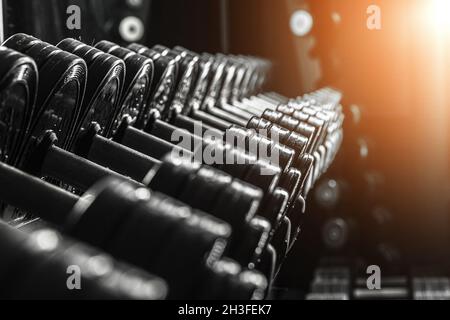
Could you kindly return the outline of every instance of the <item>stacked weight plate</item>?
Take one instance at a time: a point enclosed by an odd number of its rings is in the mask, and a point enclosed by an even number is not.
[[[291,100],[275,93],[260,93],[270,65],[267,61],[253,57],[198,54],[180,47],[171,49],[160,46],[149,48],[136,44],[124,48],[104,40],[92,47],[73,39],[65,39],[55,46],[25,34],[17,34],[6,40],[0,50],[0,110],[1,132],[0,197],[4,219],[15,225],[26,225],[20,231],[5,226],[5,237],[22,237],[21,243],[32,243],[41,233],[61,240],[56,230],[72,241],[83,243],[80,247],[64,249],[66,256],[52,255],[52,267],[43,262],[40,270],[54,268],[55,291],[41,297],[78,297],[60,293],[61,277],[67,267],[83,264],[84,258],[94,255],[91,246],[124,263],[136,267],[134,284],[143,290],[134,296],[124,291],[119,280],[95,277],[89,280],[105,290],[78,298],[216,299],[263,299],[300,233],[308,192],[333,162],[343,138],[343,116],[339,93],[327,88]],[[30,245],[16,253],[11,242],[5,242],[4,251],[14,257],[0,266],[0,280],[29,252],[37,262],[39,249]],[[22,289],[35,284],[30,276],[24,280]],[[14,298],[24,293],[18,290],[6,298]],[[125,273],[120,262],[117,273]]]

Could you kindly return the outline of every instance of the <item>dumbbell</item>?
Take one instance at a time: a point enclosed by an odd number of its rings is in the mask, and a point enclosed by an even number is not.
[[[142,52],[142,51],[143,50],[139,51]]]
[[[317,168],[321,170],[315,174],[316,176],[324,171],[331,161],[331,159],[337,147],[332,147],[338,143],[331,143],[336,139],[329,141],[325,141],[325,136],[326,132],[322,129],[326,124],[325,120],[329,120],[326,115],[318,112],[320,117],[325,118],[324,120],[314,115],[307,115],[302,111],[298,111],[294,114],[297,118],[288,116],[284,114],[287,109],[280,105],[277,112],[268,109],[261,114],[262,118],[254,116],[248,120],[246,127],[254,129],[265,130],[270,138],[275,133],[282,138],[284,143],[301,153],[306,149],[308,153],[314,154],[317,151],[316,159],[318,164]],[[193,124],[191,120],[181,116],[174,121],[175,124],[192,131]],[[206,114],[202,117],[196,117],[210,124],[212,122],[207,118],[210,116]],[[228,122],[218,126],[224,130],[233,124]],[[336,123],[333,128],[340,127]]]
[[[223,240],[229,236],[229,229],[227,225],[190,210],[158,194],[151,194],[122,183],[108,181],[95,187],[82,198],[77,197],[31,177],[11,168],[1,167],[1,176],[14,189],[5,193],[1,190],[1,199],[15,205],[20,205],[22,209],[46,213],[41,215],[55,224],[64,225],[67,232],[90,243],[95,243],[98,248],[102,242],[107,251],[116,256],[124,257],[135,264],[151,268],[168,279],[171,291],[169,297],[208,298],[208,290],[199,292],[196,284],[206,287],[202,282],[222,277],[216,269],[223,263],[217,260],[223,250],[224,244]],[[233,283],[226,286],[231,291],[221,290],[222,297],[260,298],[266,287],[265,278],[255,271],[244,271],[236,276],[229,275],[227,281]],[[38,198],[20,196],[14,187],[25,186]],[[71,214],[64,220],[61,214],[69,209],[75,201]],[[206,261],[206,265],[195,261],[196,257]],[[102,214],[107,216],[109,221],[102,221]],[[180,262],[183,266],[183,272],[177,269]],[[213,241],[213,249],[205,242]],[[167,241],[156,240],[162,235]],[[98,228],[103,230],[102,234],[98,235]],[[136,200],[141,203],[134,203],[134,209],[132,202]],[[153,229],[147,228],[149,222]],[[153,199],[148,202],[149,194]],[[111,243],[105,245],[105,239]],[[196,269],[190,267],[197,264]],[[202,273],[209,274],[208,278]],[[166,246],[160,245],[167,242]]]
[[[138,127],[145,125],[148,116],[151,103],[155,97],[155,84],[154,77],[158,78],[159,66],[151,59],[138,54],[132,51],[107,41],[102,41],[96,44],[95,48],[103,51],[123,60],[126,65],[126,70],[127,76],[125,90],[123,94],[121,103],[128,107],[119,115],[128,115],[132,117],[134,125]],[[74,40],[66,39],[65,42],[71,42]]]
[[[220,77],[221,79],[220,73],[216,73],[216,74],[211,84],[210,88],[213,88],[218,85],[219,82],[220,84]],[[214,104],[215,103],[213,97],[211,100],[209,96],[208,95],[205,99],[205,101],[212,101],[213,106]],[[218,92],[220,90],[216,89],[211,90],[214,92]],[[229,124],[226,124],[224,128],[224,129],[229,127]],[[224,91],[223,89],[222,92]],[[291,139],[292,141],[292,136]]]
[[[139,51],[140,46],[139,48],[135,48],[138,52],[142,53],[146,53],[143,51],[142,52],[142,49]],[[150,51],[149,48],[147,51],[149,51],[151,52],[146,54],[149,56],[154,53],[152,52],[154,51]]]
[[[30,124],[35,105],[37,86],[37,68],[35,63],[29,58],[13,50],[4,47],[0,47],[0,59],[2,62],[0,68],[0,161],[5,163],[14,164],[17,160],[22,145]]]
[[[84,191],[103,178],[111,176],[127,181],[137,187],[147,186],[152,189],[181,200],[191,206],[213,214],[217,217],[230,223],[233,228],[233,238],[230,244],[229,252],[233,258],[244,265],[251,267],[257,262],[267,243],[271,227],[268,221],[255,215],[258,209],[262,195],[260,190],[248,185],[214,169],[200,166],[185,159],[178,159],[169,156],[165,161],[161,162],[127,149],[127,160],[137,168],[135,172],[143,183],[131,182],[129,178],[59,148],[55,144],[56,136],[50,132],[43,136],[36,148],[33,152],[29,152],[30,156],[25,167],[25,171],[39,177],[47,177],[55,179],[78,189]],[[109,155],[116,159],[119,166],[122,160]],[[114,148],[124,148],[116,143]]]
[[[155,51],[158,51],[156,50],[152,50],[146,49],[137,45],[132,45],[129,47],[142,54],[143,54],[154,59],[155,59]],[[107,52],[108,48],[115,47],[114,44],[109,43],[105,42],[102,42],[96,46],[102,48]],[[160,81],[163,85],[164,84],[168,81],[163,80],[166,78],[170,80],[171,78],[164,75]],[[169,88],[168,90],[163,90],[163,92],[170,92],[173,90]],[[184,75],[182,79],[188,77]],[[166,71],[171,69],[167,67]],[[189,70],[188,72],[188,76],[190,74]],[[169,72],[167,73],[171,74],[173,73]],[[162,91],[158,89],[157,89],[157,91]],[[176,60],[175,58],[172,60]],[[171,81],[168,82],[171,83]],[[173,83],[173,78],[172,81]],[[154,99],[157,100],[159,99]]]
[[[170,289],[169,298],[191,297],[196,290],[196,286],[203,281],[205,269],[212,268],[222,255],[231,231],[228,225],[198,211],[193,210],[161,194],[151,192],[143,188],[137,188],[122,180],[107,180],[98,183],[81,198],[69,192],[65,191],[4,164],[0,164],[0,177],[4,183],[0,187],[0,200],[28,212],[32,212],[52,224],[63,227],[66,233],[89,244],[103,249],[117,258],[122,259],[160,276],[168,281]],[[250,274],[255,274],[258,284],[253,287],[255,291],[260,291],[263,284],[254,272]],[[20,190],[28,190],[24,195]],[[248,292],[249,284],[244,286]]]
[[[256,117],[252,118],[247,125],[248,128],[257,130],[270,138],[276,137],[281,138],[282,142],[302,155],[304,154],[305,150],[315,150],[310,145],[317,145],[317,143],[313,144],[310,142],[318,135],[315,135],[315,128],[308,124],[304,123],[297,119],[290,118],[280,113],[275,114],[283,120],[287,120],[290,127],[286,128],[286,124],[282,122],[277,122],[281,125],[276,124],[275,118],[269,118],[272,122],[262,118]],[[314,179],[309,184],[318,178],[321,173],[323,173],[330,164],[340,143],[341,136],[337,135],[326,141],[323,146],[319,144],[318,151],[308,152],[314,155],[315,167],[314,176],[310,176]],[[194,127],[201,125],[183,116],[178,116],[174,122],[175,125],[194,133]],[[318,122],[317,128],[321,128],[322,122]],[[268,117],[269,110],[263,115]],[[296,122],[297,126],[292,127]]]
[[[76,56],[61,50],[56,47],[30,36],[23,34],[16,34],[5,41],[3,45],[33,58],[39,70],[39,76],[42,81],[39,81],[37,98],[35,111],[32,116],[30,129],[25,140],[29,143],[35,138],[40,136],[45,130],[52,129],[60,136],[59,145],[64,148],[70,148],[76,123],[83,112],[82,107],[82,102],[86,87],[87,67],[85,61]]]
[[[196,159],[195,152],[190,152],[155,137],[149,136],[135,129],[130,126],[130,121],[125,118],[112,141],[105,138],[98,134],[97,130],[94,125],[91,131],[84,134],[82,138],[78,141],[74,150],[77,154],[97,163],[114,169],[114,170],[138,180],[142,180],[142,173],[148,171],[148,165],[140,167],[138,163],[133,160],[131,154],[136,153],[123,145],[129,145],[132,149],[153,157],[161,160],[169,154],[180,154],[187,158]],[[215,145],[211,144],[209,148],[216,150],[219,155],[222,151],[224,158],[229,153],[233,156],[232,160],[238,160],[237,165],[225,165],[225,159],[221,158],[224,165],[219,164],[216,166],[234,177],[248,182],[262,189],[272,195],[278,195],[276,188],[279,170],[275,167],[262,162],[257,162],[253,163],[253,159],[247,157],[243,154],[235,150],[226,149],[221,144]],[[271,209],[275,208],[280,212],[268,211],[263,215],[273,223],[276,222],[283,208],[283,205],[277,206],[272,202]],[[114,141],[125,142],[122,146]],[[261,172],[266,172],[267,176],[261,176]],[[131,137],[130,132],[134,134]],[[281,204],[285,203],[284,199]]]
[[[125,72],[125,65],[124,61],[78,41],[66,39],[60,42],[57,47],[78,56],[86,62],[89,74],[87,81],[86,91],[83,102],[83,110],[86,110],[86,115],[81,117],[80,124],[76,127],[76,132],[82,131],[94,121],[101,125],[102,134],[106,136],[111,136],[117,126],[118,118],[120,119],[122,112],[126,110],[129,115],[133,115],[128,104],[124,104],[122,100],[122,92],[126,86],[124,96],[129,95],[129,91],[135,86],[129,78],[125,84],[125,73],[130,74],[133,76],[133,70],[128,70]],[[136,97],[139,94],[133,93]]]
[[[10,300],[22,299],[57,300],[79,299],[86,300],[107,300],[116,299],[161,300],[166,298],[168,288],[163,280],[125,264],[116,261],[103,253],[85,245],[63,238],[58,232],[52,229],[40,229],[30,233],[19,231],[0,221],[0,254],[2,258],[0,266],[0,298]],[[71,290],[68,286],[69,270],[74,267],[79,268],[81,290]]]
[[[146,104],[146,110],[139,111],[147,117],[149,114],[148,110],[157,110],[161,116],[166,117],[169,112],[171,102],[175,94],[177,87],[177,82],[179,71],[179,65],[176,59],[167,57],[162,55],[156,51],[148,49],[144,52],[137,50],[133,50],[133,45],[128,48],[123,48],[113,43],[106,41],[101,41],[95,46],[98,48],[108,53],[117,54],[120,58],[124,57],[118,54],[121,52],[125,52],[128,54],[134,53],[134,55],[150,60],[154,63],[154,80],[151,89],[152,94],[149,97],[149,99]],[[143,121],[136,124],[139,129],[145,126],[145,117]]]
[[[233,120],[233,122],[241,125],[241,126],[253,116],[259,112],[259,116],[265,110],[258,110],[253,112],[253,114],[249,112],[242,107],[238,108],[225,103],[228,112],[240,118],[244,118],[244,122],[241,120]],[[211,120],[211,117],[207,114],[203,113],[202,116],[198,116],[196,117],[207,122],[211,122],[215,125],[223,126],[222,127],[224,130],[230,126],[230,123],[222,121],[218,121],[217,119]],[[219,109],[213,106],[217,103],[223,107],[224,101],[226,101],[226,98],[215,99],[210,97],[204,101],[210,101],[202,108],[211,109],[209,108]],[[227,83],[225,79],[224,89],[226,89]],[[223,114],[222,110],[218,110],[219,114]],[[220,78],[220,74],[216,74],[216,77]],[[213,81],[213,83],[219,83],[218,79],[217,81]],[[230,117],[228,113],[225,118]],[[230,72],[226,78],[229,78]],[[214,90],[212,91],[216,92],[219,90]],[[226,91],[228,90],[222,90],[222,92]],[[228,110],[231,108],[233,110]]]
[[[83,46],[82,45],[83,49],[88,50],[92,52],[92,51],[96,53],[97,54],[99,53],[94,50],[96,49],[88,48],[87,46]],[[73,42],[71,42],[70,43],[66,43],[66,46],[70,46],[68,45],[71,43],[73,44]],[[77,51],[75,49],[69,47],[67,48],[73,50]],[[79,47],[79,44],[75,43],[76,46]],[[64,44],[61,45],[64,46]]]
[[[218,150],[222,149],[226,156],[230,152],[237,153],[246,161],[252,164],[250,171],[257,173],[247,177],[234,174],[231,170],[236,169],[236,165],[218,167],[237,177],[262,188],[271,200],[273,194],[283,192],[279,187],[289,190],[289,195],[287,196],[288,204],[291,208],[295,207],[296,211],[290,211],[289,218],[293,220],[299,219],[304,209],[304,201],[301,195],[301,190],[306,183],[305,178],[298,170],[288,168],[288,164],[292,163],[292,152],[288,150],[282,158],[287,160],[283,162],[286,168],[281,183],[277,182],[277,175],[265,175],[261,176],[261,172],[264,172],[264,167],[257,168],[253,165],[256,163],[265,163],[252,158],[246,160],[247,154],[243,151],[232,150],[230,146],[225,144],[221,146],[216,143],[207,143],[205,145],[203,140],[187,133],[181,132],[175,127],[160,121],[156,120],[148,131],[151,131],[155,136],[147,135],[123,122],[122,128],[117,133],[113,140],[131,148],[153,157],[160,158],[168,153],[175,151],[179,146],[169,143],[174,133],[178,133],[183,136],[185,141],[194,141],[187,146],[183,145],[187,150],[191,146],[199,145],[204,148],[202,150],[214,148]],[[106,166],[110,165],[109,161],[114,161],[109,156],[107,158],[95,155],[97,146],[107,142],[97,138],[96,141],[91,143],[94,147],[83,148],[87,151],[82,155],[94,161]],[[304,155],[298,158],[299,167],[304,168],[309,168],[312,164],[308,156]],[[241,141],[245,140],[246,131],[236,129],[235,132],[240,133]],[[264,205],[263,208],[275,208],[272,206]],[[266,140],[266,148],[272,143]],[[286,213],[274,215],[283,217]],[[284,152],[285,148],[281,148],[279,152]],[[309,169],[302,169],[303,172],[308,172]],[[262,214],[269,219],[269,214]]]
[[[308,124],[309,128],[299,121],[294,119],[290,119],[297,123],[296,127],[290,129],[286,132],[291,132],[295,129],[302,129],[302,131],[298,131],[304,133],[305,130],[309,130],[309,137],[314,133],[314,128]],[[253,118],[248,126],[256,128],[264,128],[267,129],[270,124],[269,122],[262,120],[264,119],[259,119]],[[175,121],[178,126],[190,129],[191,132],[194,132],[192,124],[188,121],[183,123],[183,117],[178,117]],[[324,167],[328,166],[332,159],[331,157],[327,158],[325,157],[325,153],[322,147],[322,159],[327,161],[323,164],[323,168]],[[314,176],[317,178],[321,172],[316,170]],[[281,128],[277,128],[279,133]],[[316,160],[319,158],[315,155]],[[328,146],[328,150],[332,149]],[[310,181],[309,185],[313,184]],[[287,118],[282,120],[288,120]],[[320,167],[315,167],[317,169]],[[260,125],[264,125],[263,127]],[[306,188],[309,189],[310,187]],[[338,143],[335,144],[338,145]],[[337,147],[334,148],[337,149]],[[296,236],[293,237],[296,238]],[[318,162],[320,161],[315,161]]]
[[[191,98],[197,88],[196,86],[196,82],[199,76],[200,58],[188,53],[172,51],[160,45],[156,45],[151,49],[162,55],[177,61],[179,66],[178,78],[176,79],[177,87],[169,108],[169,112],[167,116],[168,119],[172,118],[174,114],[185,113],[188,102]],[[136,44],[133,44],[128,47],[137,52],[145,54],[148,50],[147,48]]]

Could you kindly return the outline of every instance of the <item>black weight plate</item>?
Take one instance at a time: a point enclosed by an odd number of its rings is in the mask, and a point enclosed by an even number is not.
[[[157,78],[159,81],[154,88],[151,102],[150,107],[152,109],[158,110],[163,120],[168,120],[168,116],[170,115],[170,104],[174,96],[177,89],[176,84],[176,80],[178,76],[179,70],[179,65],[175,59],[171,59],[167,57],[161,57],[155,61],[155,84]],[[165,68],[160,78],[156,75],[161,73],[156,70]]]
[[[180,76],[177,82],[178,86],[174,95],[169,116],[168,116],[171,121],[176,115],[186,113],[185,108],[186,110],[188,100],[192,94],[198,77],[198,64],[197,60],[189,59],[183,59],[180,65]]]
[[[73,53],[75,53],[75,51],[82,48],[86,46],[86,44],[82,42],[72,38],[68,38],[61,40],[56,46],[62,50]],[[88,61],[85,62],[88,64]]]
[[[128,115],[132,117],[136,127],[142,129],[148,121],[149,100],[151,93],[154,74],[154,68],[153,61],[146,57],[142,56],[131,50],[119,46],[113,43],[106,41],[100,41],[95,47],[124,60],[126,65],[126,74],[124,86],[124,90],[121,103],[123,107],[121,116]]]
[[[229,145],[218,142],[209,142],[202,145],[201,155],[202,159],[206,150],[213,150],[215,154],[219,158],[220,156],[221,162],[215,162],[212,166],[229,174],[235,178],[243,178],[245,171],[246,173],[247,168],[242,167],[246,166],[241,163],[246,163],[247,159],[243,153],[233,148]],[[241,162],[237,162],[239,158]]]
[[[201,165],[185,159],[177,158],[170,155],[166,157],[161,166],[157,167],[150,172],[148,176],[144,181],[144,184],[148,185],[151,189],[159,191],[175,198],[178,198],[183,191],[187,182],[188,182],[190,176],[194,175],[200,169]]]
[[[276,111],[280,112],[286,115],[291,116],[296,111],[295,108],[292,107],[288,105],[280,104],[276,109]]]
[[[160,53],[145,46],[140,44],[132,43],[134,44],[130,44],[127,48],[139,54],[147,57],[155,61],[159,59],[162,55]],[[156,78],[159,81],[162,75],[163,70],[155,70],[158,74]]]
[[[66,50],[82,58],[87,63],[88,67],[93,63],[95,62],[98,57],[104,56],[113,57],[117,59],[119,59],[110,54],[108,54],[94,47],[87,45],[83,44],[78,47],[72,51],[68,50]]]
[[[249,129],[260,130],[267,130],[270,128],[271,122],[265,119],[258,117],[255,116],[250,119],[247,125],[248,130]]]
[[[235,290],[231,292],[229,299],[234,299],[246,301],[253,300],[263,300],[264,296],[265,296],[268,284],[267,279],[260,273],[256,271],[243,271],[239,276],[239,285]]]
[[[272,285],[275,275],[276,263],[277,259],[276,252],[272,245],[269,244],[266,248],[266,249],[262,256],[258,265],[258,270],[265,276],[269,283],[269,292],[271,289]]]
[[[294,200],[297,196],[300,191],[301,193],[302,175],[302,174],[300,170],[293,168],[291,168],[285,172],[281,175],[280,182],[278,186],[283,189],[288,191],[290,195],[289,201],[289,205],[291,205]]]
[[[119,272],[117,281],[112,281],[109,279],[105,279],[104,283],[117,295],[119,295],[120,300],[126,299],[141,300],[163,300],[167,297],[169,290],[166,282],[162,279],[142,271],[121,263],[116,263],[116,268]]]
[[[285,145],[286,145],[292,148],[297,151],[297,154],[302,154],[307,152],[309,144],[309,139],[301,135],[294,132],[292,132],[286,141]]]
[[[232,177],[217,170],[207,167],[202,167],[186,185],[182,193],[178,199],[189,204],[191,207],[200,209],[206,212],[211,212],[215,205],[216,201],[223,189],[229,186],[233,181]]]
[[[265,193],[271,193],[278,185],[281,174],[281,172],[279,168],[268,163],[264,161],[258,160],[256,165],[252,166],[247,173],[243,180],[255,186],[260,188]]]
[[[156,44],[158,45],[155,45],[150,49],[153,50],[159,53],[164,56],[169,54],[170,53],[170,49],[162,45]]]
[[[66,286],[67,273],[65,268],[60,264],[58,259],[54,259],[59,249],[62,250],[61,245],[61,239],[58,233],[51,230],[38,230],[29,236],[25,244],[26,251],[25,255],[31,256],[35,256],[35,262],[31,265],[27,265],[28,271],[22,274],[15,282],[14,287],[9,290],[10,298],[15,300],[20,299],[29,299],[33,298],[47,299],[51,296],[56,297],[54,294],[57,286],[61,289],[61,286],[65,287],[65,291],[60,289],[58,293],[64,299],[69,291]],[[61,273],[65,273],[64,281],[61,277]],[[40,286],[35,285],[40,282]],[[55,264],[58,267],[54,268]],[[46,282],[45,285],[41,282]]]
[[[152,87],[152,98],[151,109],[157,109],[164,120],[166,120],[170,113],[169,104],[173,97],[176,91],[176,87],[179,71],[179,66],[177,60],[162,55],[156,51],[141,45],[133,44],[128,47],[128,48],[140,54],[153,60],[155,69],[154,81]]]
[[[316,117],[309,117],[308,121],[309,122],[307,123],[316,128],[316,138],[317,138],[314,150],[317,151],[317,148],[325,141],[327,133],[326,128],[326,122]]]
[[[152,92],[154,73],[155,68],[152,60],[131,50],[117,46],[114,44],[106,41],[102,41],[97,44],[97,47],[105,49],[104,51],[124,60],[127,68],[122,103],[127,110],[123,110],[123,114],[131,115],[136,121],[136,127],[142,129],[147,125],[150,101],[149,103]]]
[[[264,111],[264,112],[261,116],[262,118],[267,120],[273,123],[278,124],[279,124],[281,119],[283,115],[282,113],[274,111],[275,110],[268,110]]]
[[[277,253],[277,264],[279,267],[284,260],[288,252],[289,247],[290,243],[291,229],[291,223],[288,217],[284,216],[282,222],[277,230],[274,235],[271,243],[275,249]]]
[[[268,127],[267,134],[263,135],[271,139],[273,141],[277,141],[282,144],[286,145],[292,148],[294,148],[293,147],[287,144],[289,137],[291,133],[292,132],[287,129],[283,128],[275,124],[273,124]]]
[[[106,54],[100,50],[88,45],[74,39],[65,39],[56,45],[61,49],[74,54],[82,58],[86,63],[89,67],[97,58],[97,57]]]
[[[116,116],[119,112],[118,106],[120,97],[122,92],[125,74],[125,66],[122,60],[95,48],[73,39],[65,39],[58,44],[59,47],[76,55],[85,60],[88,66],[89,76],[87,80],[86,90],[81,113],[77,128],[75,128],[75,133],[85,129],[93,122],[99,123],[101,130],[101,134],[107,137],[111,134],[113,124],[117,125]]]
[[[57,53],[61,51],[60,49],[48,43],[42,42],[37,42],[23,53],[31,57],[36,63],[36,64],[40,70],[50,58]]]
[[[101,134],[106,137],[110,137],[120,123],[117,115],[122,113],[119,103],[122,90],[125,67],[121,61],[119,60],[109,58],[108,60],[104,60],[98,67],[95,61],[90,69],[91,75],[92,73],[101,74],[99,70],[108,70],[108,74],[104,78],[98,86],[96,91],[92,96],[82,129],[92,122],[97,122],[102,128]],[[92,83],[88,83],[88,90],[91,89]]]
[[[85,276],[87,273],[86,267],[82,269],[82,290],[69,290],[66,284],[68,277],[67,268],[72,265],[83,266],[76,253],[72,252],[67,252],[68,248],[64,244],[60,236],[52,230],[44,229],[32,233],[27,244],[29,251],[40,255],[39,261],[34,267],[30,267],[30,271],[20,279],[20,281],[11,292],[13,299],[78,299],[86,299],[90,297],[94,298],[99,296],[94,294],[93,287],[99,284],[89,282]],[[107,298],[112,296],[111,294],[104,296]]]
[[[22,53],[24,52],[30,47],[36,43],[42,41],[38,39],[29,35],[23,33],[19,33],[12,36],[3,42],[2,46],[4,46]]]
[[[253,269],[267,245],[272,227],[270,223],[266,219],[259,217],[255,217],[248,222],[250,223],[242,225],[240,229],[236,230],[236,231],[244,233],[239,243],[232,243],[237,245],[231,247],[231,253],[233,258],[243,266]]]
[[[292,131],[296,131],[298,127],[301,123],[301,120],[295,118],[291,116],[285,115],[280,119],[279,125]]]
[[[31,119],[34,112],[34,106],[36,98],[37,82],[37,68],[34,62],[29,58],[19,53],[4,47],[0,47],[0,58],[3,62],[0,71],[0,161],[15,165],[19,156],[21,146],[24,141],[25,135],[29,128]]]
[[[290,219],[292,227],[291,234],[291,241],[290,245],[289,250],[292,250],[293,246],[294,246],[296,241],[300,234],[303,224],[305,217],[305,211],[306,205],[305,200],[300,194],[295,201],[294,204],[287,213],[287,217]]]
[[[52,255],[46,257],[39,267],[34,269],[28,277],[26,284],[17,298],[28,299],[74,299],[78,300],[143,299],[159,299],[165,297],[166,289],[162,281],[141,271],[136,270],[127,265],[116,262],[108,256],[88,247],[64,241],[61,245],[59,250]],[[79,266],[81,270],[81,280],[82,290],[69,290],[66,285],[68,277],[67,268],[71,266]]]
[[[281,142],[273,141],[263,136],[259,135],[253,130],[248,129],[248,135],[249,139],[248,140],[249,146],[257,147],[258,158],[266,161],[271,163],[275,166],[279,166],[283,171],[290,167],[295,156],[295,152],[291,149],[287,147],[280,144]]]
[[[224,142],[229,145],[230,145],[234,148],[246,152],[248,151],[248,131],[244,128],[234,125],[225,131],[224,138]]]
[[[209,83],[209,77],[211,73],[212,61],[211,59],[204,59],[200,56],[200,67],[199,76],[190,101],[187,108],[186,108],[183,115],[189,115],[199,110],[204,97],[207,91]]]
[[[85,88],[87,69],[85,62],[81,59],[69,53],[63,52],[58,52],[50,58],[44,66],[39,71],[41,77],[47,79],[47,81],[40,81],[39,85],[37,105],[38,111],[31,133],[33,137],[37,137],[47,130],[53,130],[58,136],[60,145],[68,148],[73,130],[74,124],[78,117]]]
[[[306,123],[300,123],[297,127],[295,131],[296,132],[301,135],[307,138],[308,140],[307,151],[308,153],[312,151],[314,147],[315,141],[315,133],[316,131],[314,127]]]
[[[279,125],[292,131],[308,139],[308,148],[307,146],[308,151],[312,149],[315,143],[316,138],[315,135],[315,128],[307,124],[308,118],[304,119],[300,119],[293,116],[283,116],[280,121]]]
[[[204,280],[201,282],[196,291],[196,299],[203,300],[223,300],[230,295],[228,293],[230,286],[230,277],[237,277],[241,271],[241,266],[233,260],[228,259],[224,259],[207,266],[204,272]]]
[[[319,111],[320,110],[318,110],[314,108],[308,107],[304,107],[300,110],[303,112],[308,115],[312,116],[316,116]]]
[[[129,84],[127,87],[127,79],[125,82],[121,105],[122,103],[121,111],[118,117],[120,119],[126,115],[132,117],[135,127],[140,129],[144,128],[149,118],[150,112],[149,103],[151,95],[151,86],[153,79],[153,66],[150,59],[143,60],[143,58],[135,54],[131,59],[141,66],[141,69],[137,72],[133,74],[130,70],[130,59],[126,59],[127,75],[134,76],[132,80],[128,80]]]
[[[185,223],[178,223],[176,228],[173,232],[173,237],[167,241],[167,248],[157,262],[156,273],[164,272],[164,277],[170,280],[170,286],[173,293],[177,295],[175,298],[188,298],[192,295],[198,282],[198,279],[202,277],[201,269],[206,263],[206,258],[213,249],[213,245],[209,242],[204,241],[201,233],[206,231],[198,228],[196,220],[202,219],[195,216],[188,217]],[[183,265],[183,272],[180,272],[179,265]]]
[[[151,193],[150,198],[147,203],[141,202],[137,203],[134,209],[130,210],[129,217],[117,233],[115,238],[111,241],[110,248],[111,253],[115,256],[123,259],[143,268],[152,270],[162,252],[166,250],[167,241],[172,238],[172,233],[175,225],[181,222],[172,216],[168,216],[154,208],[162,207],[162,202],[165,196]]]
[[[227,188],[223,190],[222,195],[217,199],[216,206],[211,212],[217,217],[229,222],[233,227],[241,225],[251,220],[255,215],[259,207],[263,195],[261,190],[238,180],[234,180],[232,184]]]
[[[92,122],[98,123],[101,128],[100,134],[104,136],[109,137],[113,129],[113,125],[117,126],[119,122],[116,117],[120,111],[119,107],[120,97],[122,89],[125,70],[125,66],[121,60],[106,54],[98,55],[96,60],[89,66],[89,74],[85,97],[83,102],[82,115],[80,123],[82,130],[86,129]]]
[[[104,40],[99,42],[95,45],[95,49],[96,48],[103,51],[107,53],[109,53],[116,49],[118,49],[121,47],[117,44],[109,41]],[[121,59],[123,59],[128,55],[132,55],[132,53],[131,52],[127,52],[126,55],[121,57]]]
[[[127,220],[129,213],[136,204],[135,191],[133,187],[126,183],[110,179],[107,179],[100,182],[84,195],[75,206],[72,212],[69,214],[66,228],[71,235],[88,243],[94,246],[102,248],[108,248],[109,244],[113,239],[121,224]]]
[[[177,167],[174,169],[172,165],[169,163],[162,162],[160,165],[154,167],[147,175],[144,179],[143,184],[154,190],[156,190],[166,194],[170,196],[175,197],[180,193],[181,193],[188,178],[189,173],[182,171],[183,175],[178,173],[184,168]],[[174,170],[179,174],[173,174]]]
[[[186,298],[190,296],[185,290],[190,288],[191,285],[196,283],[196,277],[202,267],[207,261],[211,262],[221,257],[225,246],[225,241],[229,236],[231,232],[230,228],[221,221],[216,220],[205,214],[196,211],[192,211],[183,204],[167,198],[156,205],[151,206],[154,212],[169,219],[175,220],[174,226],[167,235],[158,230],[166,247],[164,250],[159,250],[159,254],[154,261],[155,266],[152,270],[170,280],[171,298]],[[183,265],[183,271],[180,273],[179,265]]]
[[[228,173],[234,177],[240,179],[244,179],[249,169],[249,166],[253,165],[256,161],[256,156],[254,155],[246,154],[245,147],[245,142],[246,137],[239,136],[238,139],[243,139],[242,144],[242,148],[240,149],[233,147],[233,143],[229,144],[228,145],[227,141],[231,142],[229,134],[235,134],[231,132],[234,130],[231,127],[230,131],[227,130],[224,137],[226,145],[226,152],[223,154],[225,155],[224,162],[219,168],[224,171]]]
[[[2,222],[0,222],[0,251],[2,259],[0,265],[0,298],[7,299],[10,291],[13,288],[23,275],[30,266],[26,260],[31,260],[32,266],[39,259],[33,254],[30,258],[27,249],[25,245],[27,238],[25,234],[17,230],[16,230]],[[21,263],[26,261],[26,264]]]
[[[257,213],[269,221],[275,230],[279,226],[280,222],[286,211],[288,204],[290,196],[288,192],[284,189],[276,188],[272,193],[268,193],[264,196],[263,201],[260,207],[262,209]]]

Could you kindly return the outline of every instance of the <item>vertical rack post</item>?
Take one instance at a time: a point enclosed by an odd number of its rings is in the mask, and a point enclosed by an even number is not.
[[[4,39],[4,27],[3,10],[3,0],[0,0],[0,44],[3,43]]]

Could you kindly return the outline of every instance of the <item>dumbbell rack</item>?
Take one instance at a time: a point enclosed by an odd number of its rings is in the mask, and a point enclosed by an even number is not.
[[[23,259],[39,264],[37,256],[54,255],[49,260],[57,271],[54,287],[45,288],[37,285],[31,275],[13,293],[4,288],[0,293],[8,298],[27,297],[26,289],[33,285],[36,289],[29,298],[110,298],[116,288],[119,298],[176,299],[264,299],[299,234],[309,190],[332,163],[342,141],[343,116],[339,93],[331,89],[323,89],[296,99],[289,99],[274,93],[260,93],[269,68],[269,62],[252,57],[200,55],[179,47],[173,49],[157,46],[151,49],[135,44],[125,48],[103,40],[93,47],[72,39],[67,39],[54,46],[22,33],[8,38],[0,52],[7,67],[1,94],[9,99],[14,121],[6,122],[1,148],[3,162],[0,166],[2,208],[14,223],[24,225],[23,233],[2,224],[12,243],[23,246],[23,256],[9,251],[3,271],[8,275],[12,266],[23,265]],[[64,249],[68,256],[60,255],[65,240],[53,230],[62,231],[66,240],[71,238],[110,254],[112,258],[102,256],[101,263],[107,259],[110,272],[105,275],[93,275],[93,289],[101,293],[78,295],[61,287],[61,268],[69,261],[83,261],[90,256],[95,261],[99,254],[88,247]],[[23,105],[14,101],[16,87],[24,84],[27,89]],[[133,290],[128,292],[119,285],[131,273],[136,275]],[[174,133],[193,143],[194,149],[173,142]],[[212,150],[217,162],[211,163],[196,156]],[[113,268],[114,258],[146,271],[134,271],[130,266]],[[42,248],[33,245],[35,237],[43,238]]]

